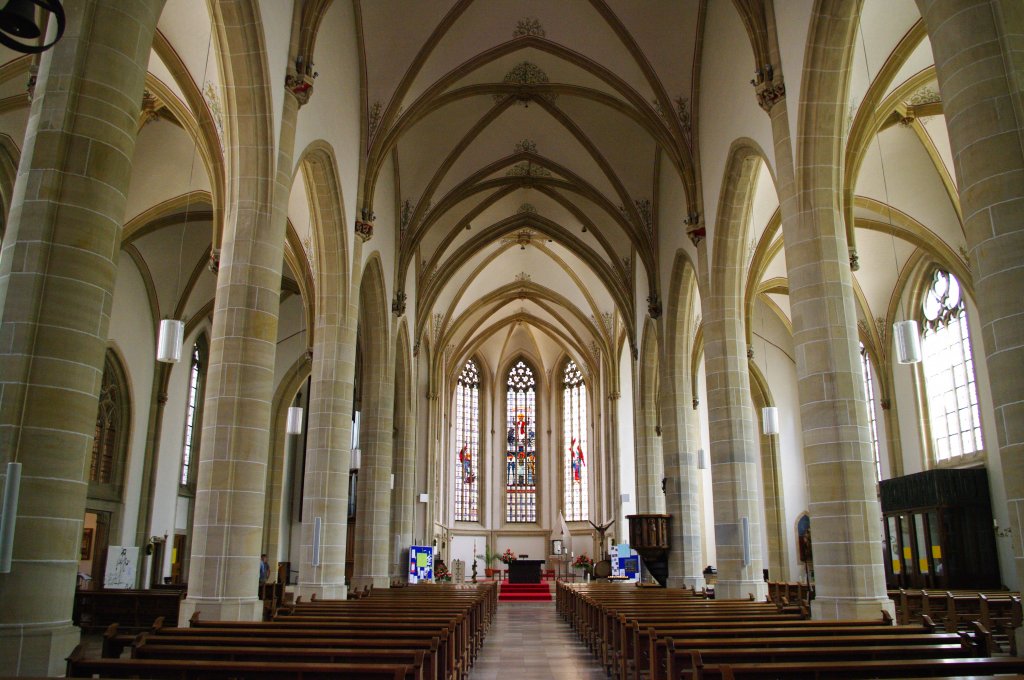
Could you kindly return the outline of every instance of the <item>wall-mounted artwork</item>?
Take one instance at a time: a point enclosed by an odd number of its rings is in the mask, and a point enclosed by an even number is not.
[[[94,529],[90,527],[83,529],[83,533],[81,541],[80,554],[80,561],[89,561],[92,557],[92,552]]]

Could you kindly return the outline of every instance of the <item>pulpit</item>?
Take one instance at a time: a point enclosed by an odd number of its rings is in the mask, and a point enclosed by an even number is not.
[[[626,516],[629,522],[629,541],[630,547],[636,550],[643,560],[644,565],[648,571],[662,587],[666,586],[668,571],[668,555],[670,547],[670,532],[669,523],[672,516],[665,514],[638,514]]]
[[[508,563],[508,579],[510,584],[525,583],[541,583],[541,568],[544,563],[543,560],[532,560],[516,559]]]

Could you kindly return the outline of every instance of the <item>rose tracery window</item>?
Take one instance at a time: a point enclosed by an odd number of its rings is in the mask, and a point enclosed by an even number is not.
[[[970,343],[966,306],[958,280],[948,272],[937,269],[933,275],[922,304],[923,323],[922,344],[929,422],[935,458],[937,462],[949,461],[983,449],[978,399]]]
[[[533,371],[520,359],[509,371],[507,381],[506,410],[507,417],[506,482],[506,522],[536,522],[537,453],[536,448],[536,384]]]
[[[569,521],[585,521],[589,519],[588,507],[587,460],[588,445],[587,436],[587,393],[582,374],[575,362],[570,360],[566,363],[563,375],[563,440],[564,461],[563,470],[565,519]]]
[[[455,442],[457,454],[454,462],[455,474],[455,520],[460,521],[478,521],[479,425],[479,371],[475,362],[468,360],[457,380],[455,406]]]

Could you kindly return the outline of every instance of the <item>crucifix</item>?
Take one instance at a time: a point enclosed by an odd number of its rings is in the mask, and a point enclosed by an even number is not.
[[[587,520],[597,532],[599,536],[599,542],[601,547],[602,559],[608,559],[605,543],[605,535],[608,529],[613,525],[615,520],[611,519],[600,525],[595,524],[593,521]]]

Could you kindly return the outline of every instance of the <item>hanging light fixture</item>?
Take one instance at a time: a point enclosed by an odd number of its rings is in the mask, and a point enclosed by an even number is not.
[[[779,411],[777,407],[771,406],[762,408],[762,430],[764,435],[775,435],[779,434]]]
[[[899,364],[910,364],[917,363],[922,360],[921,339],[917,320],[903,320],[895,323],[893,327],[896,357]]]
[[[157,353],[157,361],[165,363],[176,363],[180,361],[184,339],[185,323],[182,319],[165,318],[160,321],[158,334]],[[193,182],[198,145],[194,143],[188,184],[189,192],[187,196],[179,249],[179,255],[174,292],[175,299],[181,294],[180,286],[185,234],[187,229],[191,204],[191,189]],[[212,38],[211,34],[207,50],[206,67],[204,65],[203,82],[206,82]],[[3,30],[4,12],[17,1],[23,2],[26,0],[11,0],[6,8],[0,12],[0,30]],[[41,6],[49,0],[30,0]],[[59,2],[54,1],[59,7]]]
[[[697,463],[698,469],[703,470],[708,469],[708,462],[705,450],[702,448],[697,450]]]
[[[286,433],[290,435],[298,435],[302,433],[303,427],[303,408],[299,406],[290,406],[287,411]]]
[[[38,54],[48,49],[61,39],[66,26],[66,17],[60,0],[8,0],[0,12],[0,44],[21,54]],[[49,43],[37,44],[22,42],[36,40],[42,35],[43,28],[36,22],[36,6],[51,14],[57,26],[53,40]]]
[[[180,362],[184,337],[184,321],[176,319],[162,319],[159,326],[157,350],[157,360],[166,363],[175,363]]]

